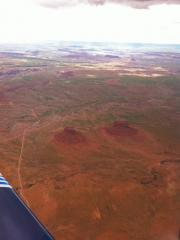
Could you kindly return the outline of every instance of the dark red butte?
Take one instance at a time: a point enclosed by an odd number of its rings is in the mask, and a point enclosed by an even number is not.
[[[133,136],[137,134],[137,129],[134,128],[130,126],[128,122],[126,121],[115,121],[110,127],[106,127],[105,130],[108,134],[115,136],[119,136],[128,137]]]
[[[80,144],[86,142],[86,138],[82,133],[78,131],[73,128],[69,127],[67,127],[61,132],[56,133],[54,137],[56,141],[56,142],[66,144]]]

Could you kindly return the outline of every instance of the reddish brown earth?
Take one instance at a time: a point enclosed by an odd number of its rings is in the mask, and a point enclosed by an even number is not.
[[[70,145],[73,144],[81,144],[86,142],[86,139],[84,135],[80,132],[71,127],[67,127],[61,132],[56,133],[54,137],[57,143],[70,144]]]

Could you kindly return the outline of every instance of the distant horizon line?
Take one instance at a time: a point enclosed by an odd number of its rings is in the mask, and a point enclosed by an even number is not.
[[[95,41],[77,40],[44,40],[41,41],[23,42],[0,42],[0,45],[28,45],[41,44],[62,43],[76,43],[89,44],[87,43],[96,44],[107,44],[124,45],[156,45],[163,46],[163,45],[170,46],[178,46],[176,45],[180,46],[180,43],[160,43],[142,42],[127,42],[109,41]]]

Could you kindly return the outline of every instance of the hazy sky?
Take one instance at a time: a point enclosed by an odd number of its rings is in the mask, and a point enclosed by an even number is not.
[[[119,0],[106,0],[109,3],[102,4],[105,0],[0,0],[0,43],[13,42],[30,42],[56,40],[70,40],[93,41],[106,41],[129,42],[165,43],[180,43],[180,5],[177,4],[179,0],[175,1],[176,5],[170,5],[164,4],[147,7],[146,1],[140,0],[118,1],[129,3],[129,7],[124,5],[113,3]],[[84,2],[94,2],[98,4],[84,4]],[[154,3],[154,0],[149,1]],[[164,0],[165,3],[169,1]]]

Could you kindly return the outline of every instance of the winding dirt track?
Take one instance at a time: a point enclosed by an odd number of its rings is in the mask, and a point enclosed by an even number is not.
[[[23,159],[23,153],[25,140],[26,132],[28,130],[24,130],[22,137],[22,141],[21,146],[20,153],[18,161],[18,165],[17,172],[19,184],[20,192],[21,197],[22,197],[28,206],[30,206],[30,205],[24,194],[23,184],[22,182],[21,171],[21,167]]]
[[[34,112],[34,117],[35,117],[37,121],[33,124],[32,123],[31,129],[26,129],[23,131],[22,138],[20,153],[18,160],[18,164],[17,173],[19,185],[20,190],[19,193],[20,191],[20,196],[21,196],[28,206],[29,208],[30,206],[30,204],[26,197],[24,193],[23,183],[22,180],[21,169],[23,158],[23,152],[26,138],[28,131],[30,132],[32,131],[34,126],[38,123],[40,122],[40,120],[38,116],[37,115],[33,109],[32,112],[33,114]]]

